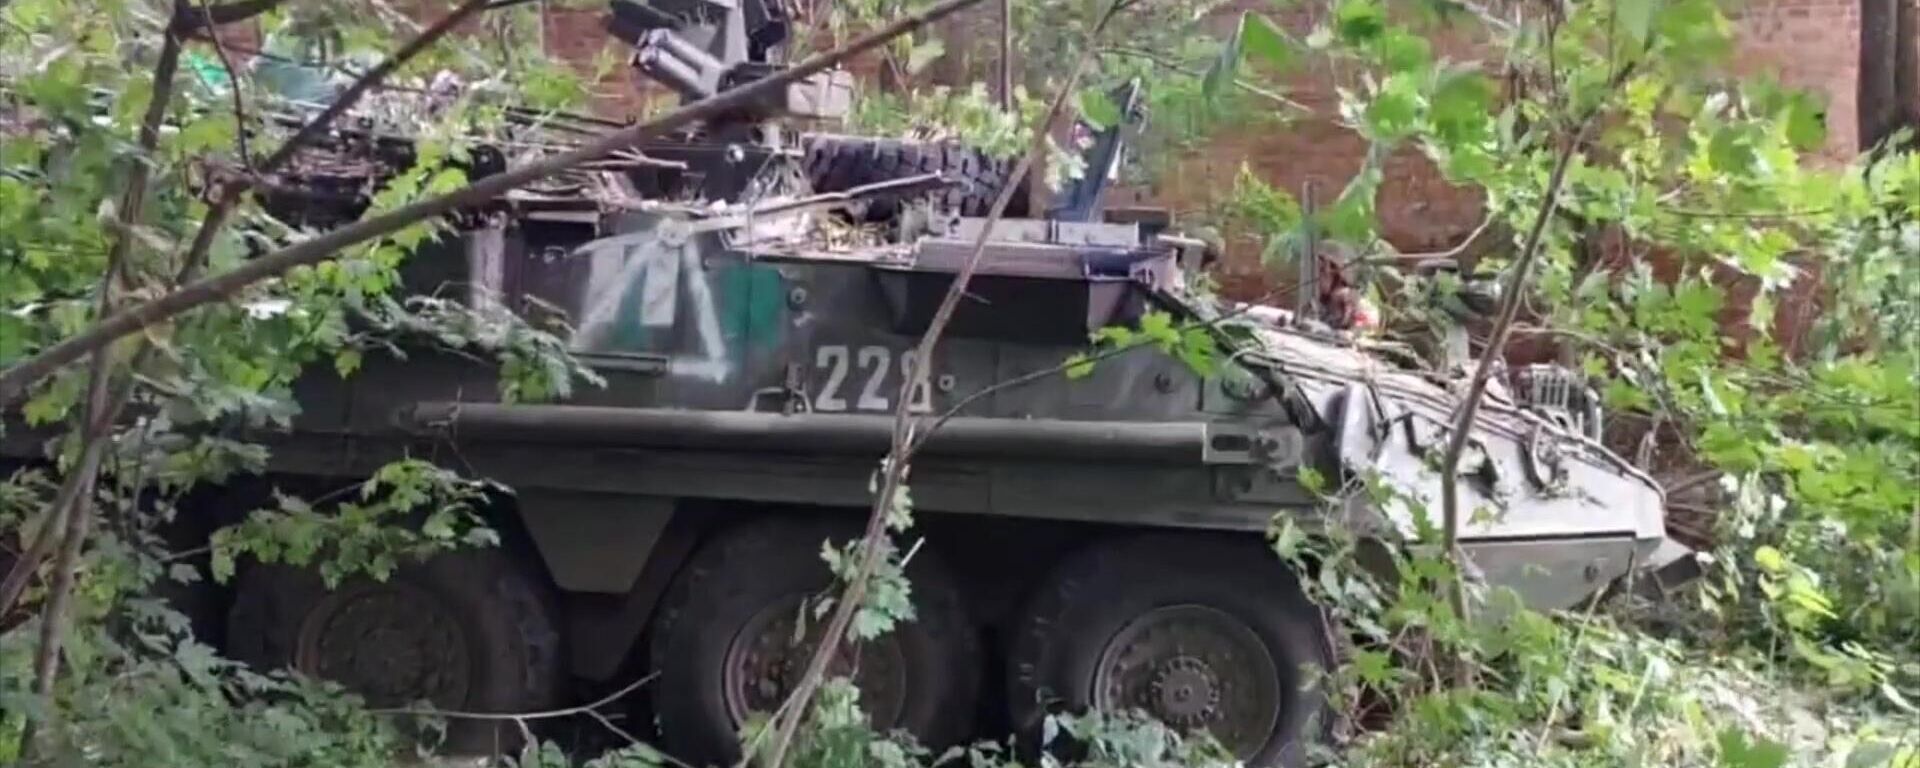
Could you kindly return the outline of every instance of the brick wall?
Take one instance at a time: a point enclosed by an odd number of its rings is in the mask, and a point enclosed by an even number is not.
[[[1739,33],[1739,53],[1734,62],[1743,76],[1772,76],[1787,86],[1815,91],[1827,97],[1828,141],[1823,154],[1832,160],[1852,157],[1857,151],[1856,79],[1859,59],[1860,19],[1858,0],[1755,0],[1736,17]]]

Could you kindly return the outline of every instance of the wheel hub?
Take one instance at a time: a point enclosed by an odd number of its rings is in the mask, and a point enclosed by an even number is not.
[[[1108,712],[1137,708],[1172,726],[1187,731],[1206,730],[1240,758],[1250,758],[1264,746],[1278,724],[1284,704],[1279,669],[1265,643],[1245,622],[1223,611],[1200,605],[1178,605],[1149,610],[1121,628],[1108,642],[1097,665],[1093,683],[1093,705]]]
[[[797,628],[797,620],[807,606],[804,595],[771,603],[743,625],[728,648],[722,682],[728,714],[737,728],[752,712],[770,713],[779,707],[798,682],[817,647],[822,626],[812,622]],[[897,641],[885,636],[875,642],[842,647],[831,660],[826,675],[849,677],[860,691],[860,704],[875,727],[884,730],[898,722],[905,704],[905,666]]]
[[[1165,722],[1185,728],[1198,727],[1216,718],[1221,695],[1220,682],[1204,661],[1188,656],[1180,656],[1162,663],[1154,672],[1150,686],[1149,709],[1163,713]]]
[[[329,595],[303,622],[294,655],[295,666],[303,672],[335,682],[367,699],[373,706],[398,706],[425,699],[441,706],[459,706],[471,686],[469,649],[456,621],[438,602],[422,591],[397,584],[386,584],[370,590]]]

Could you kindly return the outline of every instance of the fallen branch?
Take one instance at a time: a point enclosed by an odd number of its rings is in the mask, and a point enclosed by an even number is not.
[[[1009,183],[1001,189],[986,217],[971,254],[949,288],[917,345],[914,361],[904,377],[896,400],[890,449],[860,545],[860,556],[857,568],[847,584],[798,684],[780,708],[773,722],[776,734],[767,768],[781,768],[801,722],[805,720],[815,693],[824,681],[826,672],[866,594],[867,589],[882,560],[888,514],[904,480],[911,457],[914,421],[910,411],[913,384],[923,378],[934,351],[976,271],[995,225],[1001,220],[1018,187]],[[1030,145],[1007,178],[1023,178],[1046,149],[1047,127],[1058,118],[1097,50],[1095,44],[1113,18],[1126,7],[1128,0],[1116,0],[1096,23],[1080,56],[1037,126]],[[752,760],[753,751],[747,750],[741,763]]]
[[[485,713],[448,710],[412,708],[394,708],[369,710],[369,714],[377,716],[404,715],[487,721],[512,721],[531,737],[527,722],[581,715],[591,717],[612,733],[626,739],[631,745],[644,743],[629,732],[613,724],[599,709],[630,694],[654,679],[657,675],[649,674],[609,694],[589,703],[551,710],[515,713]],[[681,768],[693,768],[683,762],[661,752],[660,757]]]
[[[222,274],[193,282],[163,296],[116,312],[86,330],[0,372],[0,408],[12,404],[33,384],[100,347],[203,305],[230,297],[250,285],[282,275],[293,268],[320,263],[344,248],[393,233],[421,221],[493,199],[506,192],[664,134],[675,129],[745,107],[781,89],[974,4],[981,0],[947,0],[907,15],[836,50],[820,54],[779,73],[677,109],[655,119],[615,131],[581,147],[493,175],[452,192],[392,210],[264,255]]]

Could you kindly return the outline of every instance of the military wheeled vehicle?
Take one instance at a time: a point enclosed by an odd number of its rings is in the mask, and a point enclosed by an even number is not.
[[[407,566],[386,582],[356,579],[330,592],[312,571],[243,563],[212,631],[229,654],[264,667],[292,667],[339,681],[381,706],[425,700],[450,711],[514,712],[578,703],[646,676],[627,728],[696,765],[736,760],[742,724],[779,706],[808,654],[809,601],[834,586],[821,546],[858,537],[901,392],[916,418],[951,417],[928,435],[911,471],[914,620],[841,654],[876,727],[904,729],[933,747],[1030,727],[1056,708],[1139,709],[1178,727],[1207,730],[1251,765],[1296,765],[1326,719],[1311,670],[1336,666],[1342,638],[1267,544],[1276,518],[1323,526],[1329,512],[1298,480],[1304,467],[1335,481],[1377,471],[1438,506],[1432,461],[1443,450],[1457,397],[1448,380],[1378,355],[1306,315],[1224,303],[1195,288],[1211,251],[1158,216],[1106,208],[1101,200],[1130,122],[1104,127],[1087,171],[1044,216],[982,219],[1008,165],[962,148],[891,140],[794,136],[778,128],[787,111],[833,101],[828,77],[765,107],[641,149],[635,163],[574,176],[572,188],[513,194],[466,218],[463,231],[410,261],[412,287],[565,328],[567,345],[606,381],[559,403],[501,403],[496,370],[471,356],[421,345],[403,358],[371,354],[351,379],[318,370],[297,385],[302,409],[291,430],[270,434],[271,472],[200,494],[195,508],[206,529],[238,519],[277,489],[317,495],[363,479],[392,459],[421,456],[513,488],[486,512],[504,542]],[[1467,523],[1461,540],[1485,583],[1512,587],[1537,608],[1569,607],[1672,555],[1660,486],[1598,442],[1598,402],[1568,371],[1534,367],[1487,398],[1461,469],[1463,508],[1502,510]],[[775,68],[783,23],[773,3],[659,0],[613,3],[611,30],[636,45],[635,64],[695,100]],[[1129,349],[1072,378],[1061,367],[1098,330],[1163,316],[1183,325],[1233,329],[1217,370],[1205,374],[1153,345]],[[979,266],[944,338],[922,367],[913,352],[936,308],[984,237]],[[1392,505],[1343,512],[1361,530],[1411,532],[1408,508]],[[503,735],[496,722],[453,722],[453,746],[481,750]]]

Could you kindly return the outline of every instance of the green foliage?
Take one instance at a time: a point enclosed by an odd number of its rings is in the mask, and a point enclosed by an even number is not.
[[[1408,504],[1426,524],[1385,542],[1385,568],[1362,567],[1356,532],[1276,522],[1273,548],[1302,572],[1311,595],[1358,638],[1346,667],[1325,681],[1349,727],[1365,702],[1387,702],[1396,718],[1369,734],[1340,729],[1335,765],[1521,765],[1918,766],[1914,706],[1920,687],[1920,427],[1920,155],[1888,152],[1840,168],[1809,162],[1827,135],[1819,98],[1764,82],[1735,87],[1721,70],[1734,27],[1714,0],[1604,0],[1493,18],[1466,4],[1332,0],[1300,41],[1262,13],[1243,14],[1225,40],[1201,33],[1220,1],[1141,0],[1117,23],[1074,105],[1097,125],[1119,119],[1107,90],[1140,77],[1154,122],[1137,155],[1167,163],[1220,127],[1287,118],[1296,108],[1268,86],[1272,77],[1312,66],[1341,74],[1335,117],[1371,145],[1358,174],[1309,218],[1291,195],[1242,168],[1229,207],[1280,259],[1308,233],[1382,253],[1375,203],[1394,152],[1418,152],[1453,182],[1480,189],[1488,215],[1482,268],[1504,269],[1541,209],[1558,152],[1581,141],[1545,229],[1523,321],[1555,335],[1599,382],[1617,421],[1640,425],[1640,453],[1659,462],[1719,471],[1709,579],[1687,604],[1655,607],[1624,599],[1551,615],[1525,610],[1503,591],[1470,590],[1480,621],[1466,621],[1442,595],[1469,572],[1431,546],[1436,533],[1423,505],[1372,479],[1301,470],[1300,484],[1335,503]],[[199,578],[153,532],[190,488],[265,468],[270,452],[229,429],[285,426],[297,411],[291,383],[316,364],[350,377],[374,354],[416,338],[500,362],[503,400],[564,398],[593,374],[566,355],[558,334],[435,297],[403,296],[399,267],[444,230],[430,222],[250,290],[111,350],[122,375],[141,344],[153,347],[96,502],[115,525],[86,542],[63,672],[50,701],[27,693],[36,622],[0,633],[0,762],[17,757],[22,719],[35,716],[51,750],[96,764],[386,766],[401,749],[393,731],[337,689],[241,670],[185,636],[185,621],[148,597],[163,580]],[[197,81],[166,105],[172,126],[151,155],[137,151],[137,125],[151,96],[160,4],[125,0],[16,0],[1,5],[0,89],[0,365],[79,332],[95,318],[109,249],[125,235],[130,257],[111,285],[120,297],[167,291],[206,202],[195,192],[207,169],[237,168],[243,130],[259,154],[286,132],[237,120],[227,88],[261,99],[265,72],[226,82],[192,43]],[[491,487],[411,459],[390,466],[340,500],[284,498],[213,539],[213,575],[229,577],[239,557],[316,566],[328,579],[387,574],[406,560],[494,541],[478,513]],[[906,39],[885,53],[895,92],[863,91],[856,123],[870,132],[963,139],[1004,157],[1023,151],[1049,92],[1077,56],[1087,24],[1108,3],[1035,0],[1015,3],[1022,91],[1001,111],[985,87],[933,84],[940,60],[964,54],[931,39]],[[438,113],[388,99],[380,110],[422,141],[415,164],[371,193],[381,211],[460,185],[465,135],[499,130],[498,93],[554,110],[586,97],[577,73],[524,55],[533,3],[488,18],[483,35],[439,49],[401,73],[416,87],[440,67],[461,71],[473,86]],[[836,679],[812,706],[789,766],[1015,766],[1009,750],[987,743],[936,755],[868,725],[852,685]],[[1086,744],[1088,768],[1225,765],[1215,746],[1124,712],[1051,719],[1046,735]],[[388,47],[409,24],[382,0],[286,5],[265,20],[273,35],[328,34],[345,52],[309,75],[322,85]],[[13,547],[34,531],[78,444],[70,432],[86,378],[70,370],[40,386],[23,412],[36,425],[70,424],[51,471],[22,472],[0,487],[0,517]],[[1105,357],[1149,346],[1207,376],[1229,366],[1231,337],[1202,321],[1154,311],[1133,326],[1102,329],[1065,370],[1079,378]],[[888,528],[851,633],[870,640],[915,617],[901,537],[914,525],[906,487],[882,513]],[[306,236],[245,201],[208,256],[208,272]],[[836,37],[896,12],[899,0],[825,4]],[[145,214],[123,233],[111,226],[136,163],[154,174]],[[1483,62],[1450,62],[1432,40],[1451,23],[1486,41]],[[1805,293],[1820,300],[1810,334],[1775,331]],[[826,543],[821,555],[841,580],[858,571],[858,550]],[[665,763],[642,745],[599,757],[607,768]],[[553,744],[535,743],[514,764],[567,765]],[[1048,164],[1056,180],[1079,172],[1057,146]]]
[[[858,690],[842,677],[826,682],[814,705],[814,715],[787,756],[786,766],[805,768],[1025,768],[1006,744],[984,742],[954,747],[936,755],[905,734],[883,734],[873,730],[858,703]],[[1185,735],[1137,713],[1092,713],[1079,715],[1051,715],[1043,722],[1042,747],[1052,747],[1069,740],[1085,754],[1069,762],[1049,754],[1035,768],[1227,768],[1238,764],[1211,737]],[[743,745],[765,762],[772,739],[763,717],[743,729]]]
[[[254,511],[245,522],[215,532],[212,543],[212,569],[215,579],[230,579],[240,556],[251,556],[263,562],[317,567],[330,589],[351,575],[364,574],[382,582],[407,560],[422,560],[457,547],[497,545],[498,539],[479,513],[493,484],[470,480],[424,461],[406,460],[387,465],[358,487],[355,500],[339,502],[334,510],[318,511],[303,499],[280,495],[278,509]]]
[[[1017,157],[1025,152],[1032,141],[1033,127],[1044,116],[1047,105],[1045,100],[1032,97],[1023,89],[1016,92],[1016,112],[1003,111],[995,102],[984,83],[976,82],[966,89],[957,91],[949,86],[938,86],[900,96],[879,91],[863,92],[850,119],[852,126],[860,132],[883,135],[910,136],[928,140],[958,140],[998,158]]]
[[[576,380],[596,381],[550,333],[403,293],[398,270],[413,251],[431,243],[443,227],[431,221],[240,293],[111,347],[111,375],[133,381],[127,415],[108,440],[106,477],[90,498],[102,522],[81,550],[59,674],[51,700],[30,694],[38,619],[0,633],[0,763],[17,758],[24,714],[33,714],[46,758],[97,765],[387,766],[405,749],[391,729],[335,688],[244,671],[186,636],[186,621],[153,600],[167,582],[203,579],[195,557],[158,534],[191,490],[264,470],[271,454],[258,435],[288,425],[298,410],[292,383],[316,364],[351,376],[369,349],[413,333],[501,362],[505,400],[565,397]],[[239,78],[228,76],[210,42],[191,40],[153,152],[140,151],[138,126],[157,90],[152,75],[171,2],[137,0],[17,0],[0,8],[0,201],[0,365],[8,365],[88,326],[97,315],[103,285],[121,302],[165,294],[185,275],[216,273],[310,235],[269,216],[254,197],[244,197],[199,264],[186,264],[189,241],[208,208],[207,180],[257,163],[291,134],[265,114],[312,114],[278,99],[292,86],[336,88],[420,27],[381,0],[285,4],[262,20],[269,49],[300,36],[332,38],[332,58],[278,69],[271,57],[239,56]],[[386,466],[345,499],[310,502],[289,495],[215,537],[209,556],[223,579],[241,556],[316,567],[331,583],[352,574],[385,575],[406,560],[495,541],[478,514],[491,487],[417,460]],[[523,57],[539,9],[524,3],[487,14],[477,35],[452,39],[407,66],[362,106],[385,131],[422,135],[415,162],[368,195],[382,212],[465,183],[455,164],[475,139],[501,132],[500,93],[542,110],[575,106],[587,93],[570,69]],[[46,504],[74,466],[84,370],[69,370],[40,385],[23,411],[36,425],[67,427],[49,447],[50,468],[18,473],[1,486],[6,547],[15,552],[50,519]],[[415,92],[443,69],[463,79],[460,98],[428,108]],[[150,173],[143,214],[122,229],[117,222],[136,166]],[[9,619],[36,614],[46,600],[47,566]],[[104,281],[110,251],[124,238],[126,258]],[[247,105],[245,121],[233,111],[236,95]]]
[[[1069,378],[1078,379],[1091,374],[1097,361],[1148,346],[1178,360],[1201,377],[1211,375],[1218,364],[1218,345],[1210,328],[1202,324],[1176,324],[1172,315],[1163,311],[1150,311],[1142,315],[1135,327],[1117,326],[1104,327],[1091,334],[1091,351],[1075,353],[1067,359],[1065,373]]]

